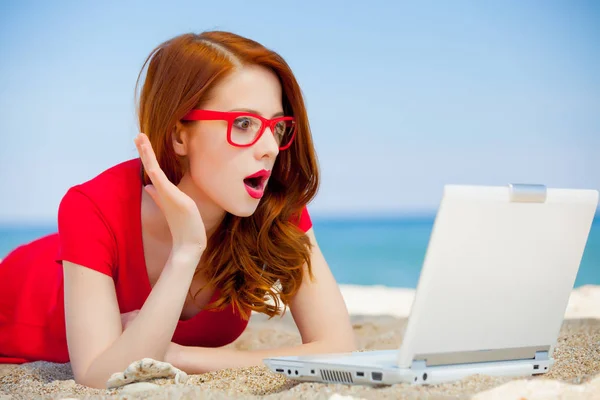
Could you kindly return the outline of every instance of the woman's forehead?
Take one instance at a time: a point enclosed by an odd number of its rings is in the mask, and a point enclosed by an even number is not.
[[[260,114],[266,117],[269,117],[283,111],[282,106],[282,91],[281,86],[277,77],[273,72],[263,67],[257,66],[245,66],[240,69],[237,69],[226,77],[215,87],[205,108],[223,111],[229,111],[235,109],[248,109],[255,110]]]

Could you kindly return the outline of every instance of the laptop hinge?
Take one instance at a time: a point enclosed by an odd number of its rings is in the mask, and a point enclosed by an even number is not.
[[[423,370],[427,368],[427,366],[426,361],[422,360],[413,360],[410,368],[413,370]]]
[[[511,202],[528,203],[545,203],[547,195],[547,190],[545,185],[537,184],[509,184],[509,194]]]
[[[550,346],[536,346],[517,348],[509,348],[469,351],[419,354],[414,355],[411,368],[423,368],[444,365],[454,365],[472,363],[520,360],[548,360],[549,350]]]

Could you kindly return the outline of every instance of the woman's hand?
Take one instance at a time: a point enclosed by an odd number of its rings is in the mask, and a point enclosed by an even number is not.
[[[177,366],[179,363],[178,357],[183,348],[184,347],[173,342],[171,342],[168,346],[165,354],[164,361],[178,368]]]
[[[173,250],[182,249],[203,252],[206,247],[207,239],[205,227],[198,209],[194,201],[174,184],[170,182],[164,172],[160,167],[148,138],[145,134],[141,133],[134,140],[144,167],[152,183],[144,187],[147,192],[160,208],[166,218],[173,240]]]
[[[181,349],[183,347],[173,342],[170,342],[168,346],[165,354],[164,361],[169,363],[175,365],[177,359],[178,353]],[[134,310],[129,312],[121,314],[122,329],[124,332],[127,327],[139,314],[140,310]]]

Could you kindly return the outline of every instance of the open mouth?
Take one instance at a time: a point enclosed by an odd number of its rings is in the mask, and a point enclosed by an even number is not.
[[[266,180],[266,177],[255,177],[253,178],[245,178],[244,181],[245,184],[250,187],[257,190],[262,189]]]
[[[263,169],[255,173],[244,178],[244,185],[248,193],[252,198],[259,199],[264,195],[264,188],[271,172]]]

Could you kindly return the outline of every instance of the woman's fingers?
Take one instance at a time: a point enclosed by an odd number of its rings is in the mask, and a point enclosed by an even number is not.
[[[146,185],[146,190],[169,219],[169,214],[173,207],[181,209],[191,209],[196,207],[195,203],[169,180],[164,172],[161,168],[157,160],[148,137],[145,134],[141,133],[136,137],[135,141],[146,172],[151,180],[152,185]]]
[[[168,179],[158,162],[146,134],[140,133],[135,140],[143,164],[152,184],[145,185],[145,190],[159,207],[164,215],[169,226],[174,244],[178,246],[192,244],[204,248],[206,241],[206,234],[200,213],[194,200],[182,191]]]
[[[154,186],[150,184],[151,185],[146,185],[144,188],[145,190],[164,213],[164,211],[162,203],[160,199],[160,196]]]
[[[135,140],[136,145],[146,172],[159,194],[164,195],[166,191],[171,190],[175,187],[168,179],[159,165],[151,145],[146,135],[141,132]]]

